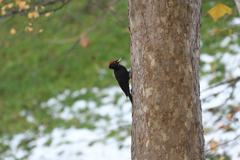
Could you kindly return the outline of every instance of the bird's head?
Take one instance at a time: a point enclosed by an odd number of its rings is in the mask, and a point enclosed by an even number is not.
[[[121,58],[117,60],[112,61],[109,63],[109,67],[110,69],[114,69],[117,68],[120,62],[124,57]]]

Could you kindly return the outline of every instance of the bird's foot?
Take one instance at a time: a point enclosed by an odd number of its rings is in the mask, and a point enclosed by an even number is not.
[[[129,79],[132,79],[132,70],[130,68],[129,73]]]

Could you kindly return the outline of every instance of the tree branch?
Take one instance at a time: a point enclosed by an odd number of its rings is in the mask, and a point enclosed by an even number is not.
[[[113,1],[108,8],[103,11],[103,12],[96,20],[92,25],[79,35],[76,36],[68,39],[58,40],[45,40],[49,43],[59,44],[66,43],[71,43],[76,41],[87,35],[89,33],[99,24],[106,15],[112,11],[112,7],[119,1],[117,0],[113,0]]]
[[[240,82],[240,76],[238,77],[237,77],[233,79],[221,82],[215,85],[213,85],[206,89],[200,92],[208,91],[206,90],[208,90],[219,86],[227,83],[236,84],[239,80]]]
[[[49,64],[49,63],[54,61],[63,55],[70,53],[72,51],[79,45],[80,39],[78,40],[67,50],[61,53],[53,59],[50,59],[50,60],[43,63],[36,68],[32,70],[33,74],[34,74],[41,68],[47,64]]]
[[[62,5],[61,6],[54,9],[44,11],[39,13],[40,14],[42,14],[53,11],[56,11],[60,9],[65,5],[71,1],[72,0],[56,0],[52,1],[48,1],[44,3],[40,3],[36,5],[34,5],[28,8],[29,9],[24,9],[20,11],[18,10],[13,10],[8,13],[7,13],[4,15],[0,16],[0,20],[7,17],[18,14],[22,13],[26,13],[30,11],[35,10],[35,7],[48,6],[55,4],[59,3],[57,2],[62,2]]]
[[[205,151],[206,154],[208,152],[211,151],[211,149],[215,149],[221,146],[227,145],[229,143],[236,140],[240,137],[240,135],[237,135],[234,139],[227,141],[223,143],[219,144],[214,147],[211,147],[210,149],[206,150]]]
[[[221,29],[220,29],[213,33],[210,33],[210,35],[215,35],[227,30],[234,28],[236,28],[240,27],[240,24],[236,24],[236,25],[231,26]]]

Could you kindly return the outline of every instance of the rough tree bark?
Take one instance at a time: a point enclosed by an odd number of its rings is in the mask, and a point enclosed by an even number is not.
[[[202,113],[199,89],[199,49],[201,0],[129,0],[129,29],[131,41],[130,43],[132,72],[133,117],[132,130],[132,160],[163,160],[167,159],[174,160],[195,160],[204,159],[204,142],[202,122]]]

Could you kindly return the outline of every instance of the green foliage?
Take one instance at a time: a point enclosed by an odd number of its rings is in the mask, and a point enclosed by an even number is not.
[[[85,116],[85,121],[79,123],[79,116],[69,120],[65,120],[58,118],[53,118],[52,114],[56,112],[50,108],[42,108],[41,103],[48,100],[50,97],[54,97],[66,89],[73,90],[84,88],[90,89],[95,86],[102,88],[118,84],[113,80],[112,71],[108,70],[108,63],[113,60],[123,56],[127,62],[127,67],[130,68],[129,35],[126,31],[127,25],[127,1],[118,1],[115,9],[119,14],[117,19],[113,14],[108,14],[104,18],[88,36],[91,44],[86,48],[82,48],[80,44],[68,52],[75,42],[68,43],[64,40],[81,34],[96,21],[109,4],[106,0],[106,4],[101,4],[101,9],[94,5],[87,7],[86,1],[72,1],[70,4],[47,17],[41,16],[37,19],[28,19],[26,16],[18,15],[4,19],[1,23],[0,38],[1,45],[0,72],[0,109],[1,117],[0,136],[6,136],[7,139],[18,133],[22,133],[29,131],[38,135],[40,125],[46,126],[45,133],[51,132],[54,128],[59,127],[68,128],[72,126],[79,128],[86,128],[92,130],[96,128],[94,123],[103,118],[109,121],[109,116],[104,117],[93,114],[87,109],[77,111]],[[70,107],[77,99],[93,100],[99,103],[100,99],[95,97],[92,92],[87,92],[86,94],[73,98],[68,97],[62,104]],[[27,144],[31,141],[26,140],[21,142],[20,146],[25,148],[25,150],[30,150]],[[10,146],[1,144],[0,149],[0,153],[6,152]],[[25,31],[25,27],[32,23],[33,32]],[[29,115],[35,118],[35,122],[30,122],[26,119]],[[11,28],[15,28],[16,34],[10,34]],[[65,43],[51,43],[60,39]],[[105,69],[106,73],[99,73],[98,69]],[[51,137],[46,144],[51,145]],[[43,33],[38,33],[41,28]],[[24,111],[25,115],[19,114]]]
[[[7,135],[15,134],[27,130],[36,130],[38,125],[46,124],[49,131],[58,125],[69,126],[75,124],[72,122],[64,122],[60,120],[54,120],[45,110],[40,107],[41,102],[55,96],[66,89],[75,90],[85,87],[89,89],[95,86],[103,88],[113,84],[112,72],[108,70],[108,63],[112,60],[124,56],[127,62],[127,67],[130,67],[129,40],[128,32],[122,32],[127,27],[127,23],[123,23],[117,20],[113,14],[107,15],[96,28],[89,34],[90,44],[89,48],[82,48],[80,44],[76,46],[72,51],[66,52],[74,43],[70,43],[52,44],[50,40],[66,39],[76,36],[80,34],[95,22],[96,19],[101,15],[103,11],[95,6],[88,8],[86,2],[78,2],[74,1],[66,7],[52,14],[48,17],[41,16],[37,19],[28,19],[27,17],[19,15],[5,19],[1,26],[1,55],[0,72],[1,76],[0,91],[0,111],[2,119],[2,124],[0,130],[0,135],[6,134]],[[127,20],[127,2],[123,1],[119,1],[115,9],[121,14],[120,16]],[[21,110],[26,110],[34,116],[37,120],[34,124],[27,122],[25,117],[20,116]],[[33,32],[24,31],[24,27],[32,22]],[[97,69],[106,69],[106,74],[104,74],[100,80]],[[94,99],[90,92],[82,97],[86,99]],[[10,30],[13,26],[17,31],[15,35],[10,35]],[[64,102],[67,105],[71,105],[75,99]],[[38,33],[39,29],[43,29],[43,33]],[[108,5],[102,4],[103,10]],[[94,129],[94,126],[89,127]]]
[[[216,155],[208,154],[207,156],[206,154],[206,159],[209,158],[207,159],[216,160],[231,160],[231,157],[230,157],[226,155],[222,156],[223,155]]]
[[[209,84],[211,84],[219,82],[230,77],[226,77],[226,70],[225,66],[220,60],[226,51],[233,55],[237,54],[237,52],[228,48],[230,45],[235,43],[239,44],[240,43],[240,39],[239,39],[235,42],[232,37],[228,45],[222,47],[220,44],[221,41],[228,36],[232,36],[232,34],[235,34],[235,36],[239,36],[240,31],[239,27],[232,27],[228,28],[229,26],[233,26],[230,23],[234,17],[239,17],[239,14],[237,10],[234,10],[236,8],[234,1],[228,1],[230,0],[222,2],[225,5],[229,6],[235,11],[230,15],[226,15],[215,22],[212,19],[208,14],[207,16],[207,11],[217,4],[219,2],[217,1],[212,1],[206,2],[202,4],[201,33],[201,38],[202,42],[201,53],[210,55],[215,56],[219,54],[218,58],[213,62],[210,64],[212,68],[210,73],[202,70],[201,69],[200,76],[202,76],[217,73],[218,73],[213,79],[209,81]],[[202,67],[207,63],[202,62],[201,61],[200,66]]]

